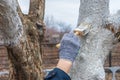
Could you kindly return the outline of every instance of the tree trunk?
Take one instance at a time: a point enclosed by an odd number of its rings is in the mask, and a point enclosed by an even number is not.
[[[105,80],[105,74],[103,65],[107,55],[112,47],[113,40],[114,38],[114,34],[109,30],[105,28],[106,26],[106,22],[109,15],[109,0],[81,0],[80,4],[81,2],[79,13],[78,26],[82,23],[86,23],[87,25],[91,25],[91,28],[88,34],[82,38],[81,39],[81,48],[79,52],[79,54],[73,66],[73,70],[72,68],[71,73],[72,80]]]
[[[42,63],[41,54],[42,56],[40,44],[42,40],[44,32],[44,25],[43,21],[44,15],[44,9],[45,1],[43,0],[31,0],[30,7],[30,12],[35,12],[33,13],[28,14],[30,15],[26,15],[22,14],[18,4],[17,0],[0,0],[0,33],[2,37],[1,38],[2,42],[1,45],[5,45],[7,47],[8,51],[9,58],[11,63],[10,68],[10,75],[9,80],[43,80],[42,69]],[[39,25],[40,26],[36,26],[36,21]],[[34,4],[36,5],[31,5]],[[35,10],[37,11],[34,11]]]

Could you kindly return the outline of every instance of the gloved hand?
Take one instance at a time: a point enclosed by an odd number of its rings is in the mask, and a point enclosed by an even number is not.
[[[80,41],[79,37],[75,35],[75,34],[71,32],[72,33],[66,33],[63,37],[60,43],[61,44],[59,50],[59,57],[60,59],[64,59],[68,60],[72,62],[74,61],[79,51],[80,47]]]
[[[66,74],[68,73],[66,73],[60,69],[58,68],[56,68],[50,72],[46,77],[44,80],[71,80],[69,76]]]
[[[68,33],[64,35],[60,43],[61,44],[59,50],[59,58],[62,59],[68,60],[72,62],[74,61],[79,51],[80,47],[80,41],[78,36],[74,35],[74,33]],[[50,72],[46,77],[44,80],[71,80],[69,76],[68,76],[66,72],[65,72],[59,68],[56,68]]]

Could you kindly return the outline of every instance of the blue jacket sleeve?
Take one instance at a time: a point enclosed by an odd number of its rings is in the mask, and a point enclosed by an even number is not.
[[[68,74],[66,73],[62,70],[58,68],[56,68],[50,72],[45,78],[44,80],[71,80]]]

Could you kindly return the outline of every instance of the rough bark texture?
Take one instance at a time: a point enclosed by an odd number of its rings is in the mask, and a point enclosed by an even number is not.
[[[44,32],[43,15],[44,17],[44,0],[31,0],[31,4],[35,4],[30,6],[30,12],[33,12],[35,13],[28,14],[30,15],[24,15],[22,14],[18,4],[17,0],[0,0],[0,33],[1,45],[5,45],[7,47],[8,51],[9,58],[11,63],[10,68],[10,76],[9,80],[43,80],[42,73],[42,66],[41,51],[40,44],[42,40]],[[42,27],[37,27],[36,24],[36,22],[42,25],[40,26]],[[34,11],[35,10],[36,10],[35,12]]]
[[[105,28],[104,28],[106,24],[107,19],[109,15],[109,0],[81,0],[81,2],[79,14],[78,25],[79,25],[84,22],[92,25],[90,32],[86,36],[81,39],[81,48],[78,56],[73,66],[73,69],[71,71],[71,76],[72,80],[104,80],[105,78],[105,74],[103,65],[106,58],[106,56],[109,52],[109,51],[112,47],[112,43],[114,38],[114,34],[109,30]]]
[[[43,20],[44,19],[44,15],[45,5],[45,0],[30,0],[30,4],[32,4],[30,6],[29,15],[32,21],[36,21],[36,19],[39,20]],[[36,2],[37,2],[37,3],[36,4]],[[32,17],[31,18],[31,16],[32,16]]]

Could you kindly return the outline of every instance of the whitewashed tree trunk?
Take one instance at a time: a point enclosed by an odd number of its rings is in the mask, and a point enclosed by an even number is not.
[[[22,35],[20,34],[23,34],[23,26],[17,11],[17,8],[18,4],[16,4],[16,0],[0,0],[0,8],[1,6],[0,10],[1,8],[0,13],[0,19],[1,17],[0,22],[0,36],[1,34],[3,38],[2,38],[4,42],[5,45],[6,43],[6,46],[10,45],[11,46],[19,44],[19,40]]]
[[[105,80],[105,74],[103,65],[107,55],[112,47],[113,40],[114,38],[114,34],[109,30],[105,28],[107,19],[108,19],[109,13],[109,0],[81,0],[80,4],[81,2],[79,13],[78,25],[79,25],[84,22],[87,23],[91,24],[92,26],[89,33],[84,37],[81,40],[81,48],[78,56],[74,64],[70,74],[71,74],[71,76],[72,80]]]

